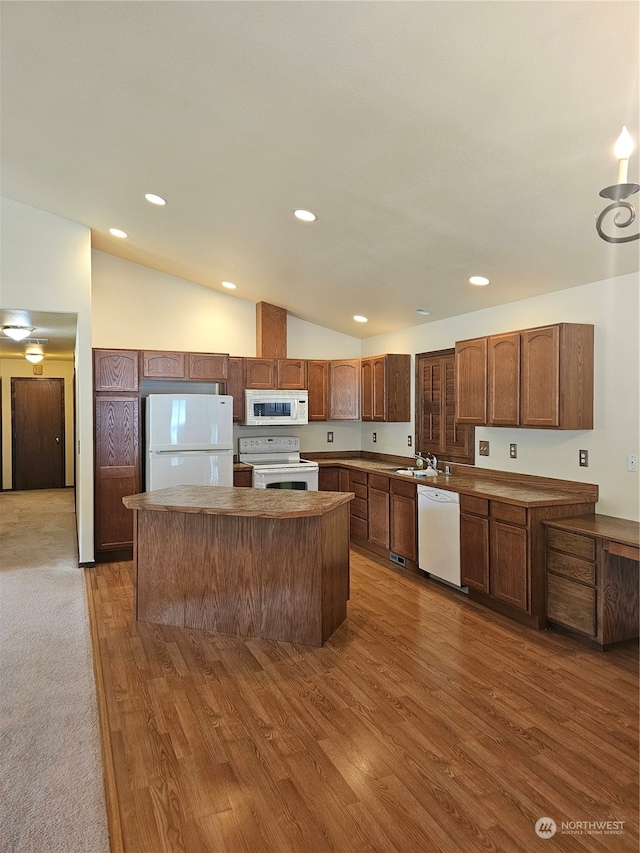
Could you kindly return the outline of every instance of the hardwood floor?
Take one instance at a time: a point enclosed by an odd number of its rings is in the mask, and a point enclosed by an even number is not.
[[[112,757],[114,778],[111,791],[112,851],[122,849],[128,853],[321,853],[328,850],[349,853],[465,853],[475,851],[638,851],[638,645],[631,642],[602,654],[556,632],[538,632],[511,623],[435,582],[397,573],[355,550],[352,554],[352,590],[348,619],[322,649],[221,636],[133,621],[131,563],[101,565],[87,572],[102,709],[105,748]],[[558,829],[553,839],[537,837],[533,827],[541,816],[554,819]],[[607,827],[575,826],[586,821],[624,821],[621,834],[606,834]]]

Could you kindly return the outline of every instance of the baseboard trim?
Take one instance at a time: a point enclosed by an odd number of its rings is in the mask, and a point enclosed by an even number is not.
[[[85,571],[85,580],[89,617],[93,666],[98,710],[105,796],[110,847],[110,853],[124,853],[124,847],[121,818],[117,794],[116,779],[113,757],[113,750],[109,727],[105,692],[94,602],[91,586],[92,576],[90,572]]]

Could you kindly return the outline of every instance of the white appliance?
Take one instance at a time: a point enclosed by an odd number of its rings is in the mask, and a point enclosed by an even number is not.
[[[233,486],[233,397],[224,395],[186,394],[151,394],[147,396],[145,414],[146,460],[145,486],[147,491],[179,485]]]
[[[314,462],[300,459],[300,441],[298,437],[284,436],[271,436],[273,437],[239,438],[239,460],[253,466],[252,486],[256,488],[264,488],[298,490],[318,490],[318,474],[319,466]]]
[[[274,425],[299,425],[308,423],[308,390],[245,390],[245,425],[269,426]]]
[[[418,495],[418,563],[421,570],[426,572],[432,577],[466,591],[468,587],[462,587],[461,582],[460,555],[460,527],[459,494],[434,487],[419,485],[417,489]]]

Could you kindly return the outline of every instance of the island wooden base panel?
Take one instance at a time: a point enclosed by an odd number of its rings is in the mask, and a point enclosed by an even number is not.
[[[348,619],[321,649],[274,641],[218,636],[194,630],[133,621],[132,563],[111,563],[87,571],[104,743],[110,745],[114,778],[107,787],[119,810],[108,809],[115,841],[119,818],[124,853],[322,853],[433,853],[543,851],[613,853],[638,850],[638,645],[631,641],[602,654],[558,633],[521,627],[433,581],[392,571],[354,550]],[[625,821],[619,835],[562,834],[561,821]],[[533,828],[539,817],[555,819],[559,829],[552,840],[537,838]]]

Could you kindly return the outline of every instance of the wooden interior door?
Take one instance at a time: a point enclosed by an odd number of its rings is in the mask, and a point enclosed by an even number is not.
[[[64,472],[65,466],[64,443],[64,380],[60,378],[46,379],[13,377],[12,381],[12,434],[13,442],[12,465],[12,486],[14,490],[61,488],[65,485]]]

